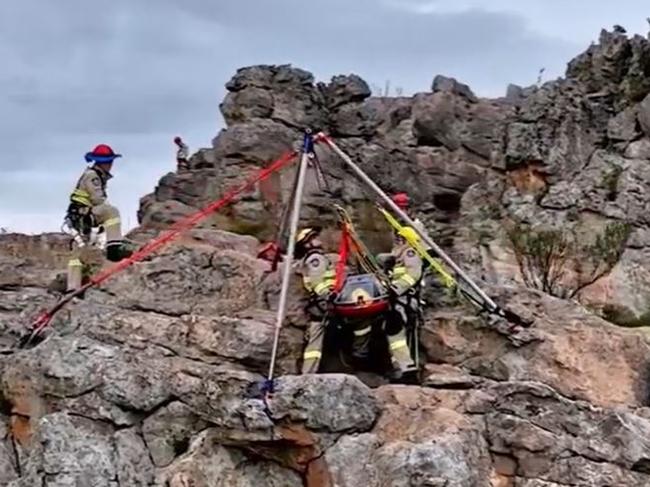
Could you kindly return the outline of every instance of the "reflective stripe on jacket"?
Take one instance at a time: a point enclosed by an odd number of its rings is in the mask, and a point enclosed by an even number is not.
[[[304,257],[301,266],[301,271],[303,283],[305,289],[319,296],[324,296],[332,290],[335,284],[335,270],[329,258],[319,251],[313,251]]]
[[[422,260],[415,250],[406,244],[393,249],[392,253],[395,257],[396,261],[395,265],[390,275],[391,282],[396,292],[400,295],[417,285],[421,279],[422,275]]]
[[[78,182],[75,189],[71,194],[70,198],[72,202],[85,206],[96,206],[104,203],[107,199],[106,190],[106,184],[111,175],[97,168],[91,167],[85,170]]]

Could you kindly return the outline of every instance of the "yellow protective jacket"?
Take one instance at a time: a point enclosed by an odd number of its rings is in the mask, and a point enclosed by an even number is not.
[[[410,289],[418,285],[422,277],[422,260],[415,250],[406,243],[394,248],[391,253],[395,258],[395,265],[390,274],[391,284],[398,295],[402,295]]]
[[[302,259],[300,272],[302,276],[303,285],[307,291],[314,294],[319,297],[323,297],[333,290],[335,283],[335,270],[331,261],[322,251],[316,250],[312,250]]]
[[[112,177],[110,174],[96,167],[89,167],[83,173],[70,197],[72,202],[83,206],[91,207],[98,206],[106,202],[107,197],[106,190],[107,181]]]

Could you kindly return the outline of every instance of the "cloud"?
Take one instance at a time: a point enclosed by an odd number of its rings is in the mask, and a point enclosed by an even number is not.
[[[109,189],[112,201],[134,222],[139,198],[152,190],[159,177],[174,167],[174,150],[170,138],[179,133],[188,139],[193,149],[208,145],[221,123],[217,105],[225,94],[224,84],[239,67],[260,63],[270,64],[291,63],[311,71],[323,81],[338,73],[358,73],[371,84],[383,85],[386,80],[410,93],[428,90],[434,75],[440,73],[458,77],[481,95],[502,95],[508,82],[534,83],[539,68],[544,66],[551,75],[560,75],[570,57],[586,46],[586,41],[561,39],[533,25],[515,1],[495,0],[498,10],[480,9],[475,0],[333,0],[323,3],[288,0],[243,0],[231,1],[195,0],[159,0],[152,2],[81,0],[22,0],[18,2],[0,2],[0,114],[0,225],[25,230],[57,230],[67,195],[83,167],[83,154],[99,142],[107,142],[124,154]]]

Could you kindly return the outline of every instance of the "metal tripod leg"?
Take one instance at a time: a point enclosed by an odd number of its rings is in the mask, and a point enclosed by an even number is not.
[[[309,152],[312,147],[312,138],[310,134],[306,134],[295,190],[295,195],[291,217],[290,232],[283,272],[283,276],[277,314],[274,340],[273,344],[271,360],[267,380],[267,384],[272,384],[274,375],[281,328],[285,317],[287,297],[295,247],[295,239],[297,232],[301,205],[304,189],[304,185],[309,156]]]

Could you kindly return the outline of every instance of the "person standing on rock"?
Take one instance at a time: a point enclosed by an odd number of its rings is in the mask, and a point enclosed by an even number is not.
[[[176,136],[174,139],[174,142],[178,148],[176,156],[177,164],[177,168],[178,172],[180,172],[189,170],[189,146],[184,142],[180,136]]]
[[[70,226],[79,233],[81,237],[86,237],[73,242],[73,253],[68,263],[67,290],[72,291],[82,286],[82,274],[84,263],[84,258],[87,254],[87,237],[94,227],[102,227],[106,234],[106,241],[105,254],[108,260],[116,262],[130,256],[132,251],[126,247],[122,235],[120,214],[118,209],[108,203],[106,189],[108,180],[112,177],[111,172],[113,161],[122,156],[115,153],[111,147],[104,144],[100,144],[84,156],[87,163],[94,163],[84,171],[71,194],[66,219]]]
[[[322,244],[319,238],[321,229],[317,227],[302,229],[297,235],[295,245],[295,256],[300,262],[300,271],[304,288],[310,293],[310,298],[313,304],[310,308],[310,321],[307,336],[307,343],[303,355],[302,374],[317,373],[321,362],[324,336],[326,327],[327,309],[331,300],[335,284],[335,269],[333,264],[324,252]]]

